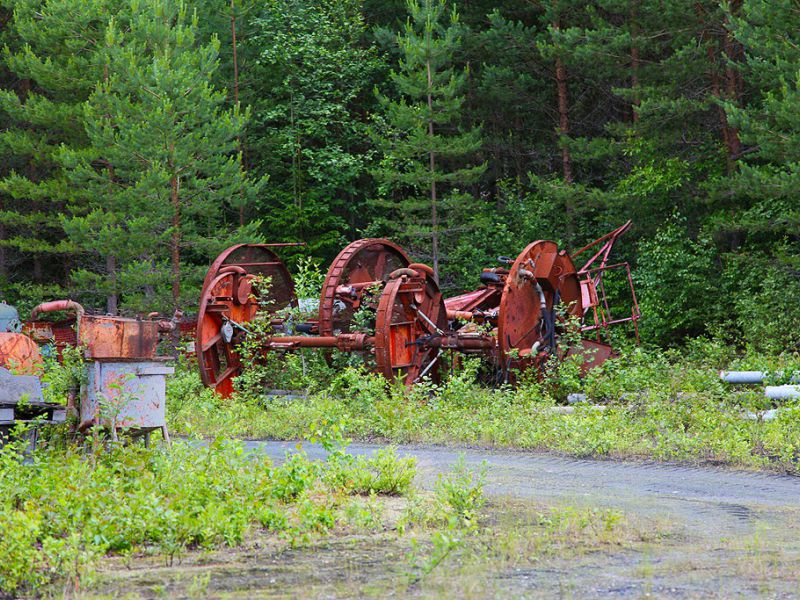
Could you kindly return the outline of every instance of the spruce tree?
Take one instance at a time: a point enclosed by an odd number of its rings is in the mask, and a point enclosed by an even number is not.
[[[412,251],[421,252],[420,238],[430,238],[430,250],[423,253],[431,258],[435,278],[439,278],[442,237],[456,226],[452,209],[456,205],[460,214],[469,215],[477,202],[463,192],[463,187],[473,184],[485,170],[486,164],[469,165],[467,160],[481,148],[481,134],[479,128],[465,129],[460,127],[461,112],[465,102],[464,89],[468,70],[454,67],[455,53],[460,49],[462,32],[456,9],[448,10],[446,0],[407,0],[408,19],[403,30],[396,38],[400,53],[399,69],[390,74],[397,95],[379,94],[382,113],[376,120],[375,137],[384,156],[376,173],[391,217],[382,224],[399,238],[409,241]]]
[[[167,278],[171,283],[171,303],[174,308],[196,301],[197,285],[207,261],[236,235],[240,204],[253,202],[261,184],[246,177],[236,147],[245,117],[237,108],[223,109],[227,94],[210,83],[218,64],[218,42],[198,43],[198,15],[188,13],[185,4],[170,0],[150,0],[144,4],[132,3],[132,16],[127,29],[112,21],[105,35],[106,76],[87,101],[84,117],[91,148],[80,153],[65,149],[60,159],[70,168],[70,181],[83,191],[82,202],[87,208],[84,214],[65,220],[73,242],[86,254],[101,259],[75,276],[98,285],[97,290],[107,296],[127,295],[133,308],[153,307],[160,299],[145,296]],[[257,222],[247,231],[238,232],[247,239],[256,239]]]

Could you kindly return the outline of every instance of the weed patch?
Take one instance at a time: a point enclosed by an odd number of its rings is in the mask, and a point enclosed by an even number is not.
[[[297,452],[277,467],[261,455],[247,453],[241,444],[220,438],[208,443],[176,442],[171,449],[113,445],[109,450],[87,451],[77,448],[40,450],[23,463],[19,448],[12,444],[0,450],[0,523],[4,524],[0,544],[0,594],[34,594],[52,581],[64,582],[67,590],[77,591],[91,582],[97,560],[104,555],[130,556],[142,552],[161,556],[170,565],[190,550],[240,545],[253,529],[268,531],[296,546],[354,520],[355,527],[380,527],[379,497],[384,494],[408,494],[415,474],[414,459],[399,458],[390,450],[372,458],[354,458],[342,450],[328,461],[314,461]],[[364,505],[361,495],[371,498],[372,505]]]
[[[543,380],[528,377],[515,389],[505,386],[490,388],[477,384],[478,362],[467,361],[443,384],[421,383],[409,391],[398,385],[389,385],[380,377],[352,367],[316,373],[307,399],[291,401],[257,399],[249,396],[222,401],[203,389],[194,373],[185,369],[170,383],[169,412],[172,429],[182,433],[211,433],[223,429],[240,438],[301,439],[321,423],[337,423],[342,437],[403,443],[464,444],[552,451],[582,457],[639,458],[697,463],[710,463],[797,473],[800,469],[800,401],[782,402],[782,409],[774,420],[747,419],[746,415],[772,407],[760,393],[723,384],[717,375],[720,368],[754,368],[790,372],[800,368],[798,356],[766,357],[757,355],[737,357],[715,341],[696,342],[680,352],[635,349],[597,369],[577,383],[570,368],[563,373],[556,369]],[[565,391],[585,393],[587,402],[564,409]],[[326,381],[325,389],[319,389],[319,381]]]

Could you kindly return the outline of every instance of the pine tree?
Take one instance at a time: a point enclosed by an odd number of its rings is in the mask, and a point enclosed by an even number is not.
[[[257,101],[260,82],[255,72],[255,60],[259,52],[258,46],[252,39],[256,33],[255,16],[259,8],[258,0],[193,0],[192,5],[203,18],[199,22],[199,40],[201,44],[209,43],[215,36],[220,41],[219,66],[212,82],[219,89],[228,89],[228,107],[240,106],[244,107],[251,106]],[[244,168],[249,170],[254,163],[253,154],[248,145],[247,123],[237,140]],[[256,208],[252,206],[246,207],[243,202],[239,207],[239,225],[243,226],[252,216],[246,209],[252,210]]]
[[[525,208],[529,215],[537,214],[543,221],[539,223],[509,224],[512,230],[521,232],[531,226],[548,237],[559,239],[567,248],[577,248],[597,231],[602,195],[620,161],[619,145],[610,137],[610,130],[629,104],[614,91],[623,79],[621,62],[617,57],[625,41],[603,22],[606,15],[599,2],[580,0],[549,0],[527,4],[527,12],[517,12],[517,21],[496,10],[489,15],[490,26],[481,36],[480,49],[487,48],[491,51],[477,76],[480,82],[480,93],[476,94],[493,135],[487,139],[490,149],[501,148],[502,155],[510,155],[502,172],[511,174],[516,181],[510,186],[501,181],[499,189],[518,189],[525,200],[533,199],[537,206]],[[499,205],[496,210],[511,215],[518,208]],[[532,188],[533,194],[524,194],[525,188]],[[607,229],[605,221],[600,227]]]
[[[640,58],[637,70],[638,93],[635,98],[629,93],[629,99],[637,103],[636,122],[629,132],[648,147],[649,157],[658,161],[664,157],[691,157],[694,162],[703,161],[703,176],[732,173],[740,152],[738,134],[728,121],[721,104],[727,99],[738,102],[743,82],[735,64],[740,58],[740,51],[732,45],[728,22],[721,3],[714,0],[677,0],[669,3],[647,0],[638,0],[636,31]],[[687,206],[683,208],[689,213],[697,207]],[[626,28],[628,35],[633,35],[629,24]]]
[[[0,289],[5,291],[8,287],[9,265],[9,253],[5,243],[8,236],[7,223],[5,219],[0,218]],[[0,48],[6,48],[10,46],[15,46],[16,39],[13,30],[10,25],[13,15],[12,9],[3,2],[0,2]],[[4,62],[0,60],[0,90],[11,90],[15,78]],[[7,115],[0,111],[0,131],[4,131],[10,128],[11,122]],[[8,197],[0,193],[0,212],[7,210]],[[10,171],[8,165],[0,167],[0,178],[7,176]]]
[[[419,250],[419,237],[430,238],[430,256],[437,281],[440,270],[440,242],[447,229],[443,224],[450,220],[449,209],[457,204],[460,213],[469,215],[475,201],[459,191],[459,187],[473,184],[485,170],[486,165],[458,166],[481,147],[480,129],[460,130],[459,121],[465,100],[463,93],[468,70],[453,67],[455,55],[461,45],[461,29],[455,8],[448,12],[446,0],[407,0],[409,17],[404,29],[396,38],[401,54],[399,69],[390,74],[399,97],[395,99],[388,95],[379,95],[382,111],[376,125],[376,140],[384,153],[384,158],[375,173],[385,193],[391,200],[387,205],[391,211],[391,228],[412,243],[412,249]]]
[[[225,220],[238,221],[239,204],[253,202],[262,184],[246,178],[235,146],[246,116],[236,108],[224,110],[226,92],[215,89],[209,81],[218,66],[218,42],[197,43],[197,14],[188,15],[185,5],[172,0],[150,0],[144,4],[133,3],[130,25],[124,29],[112,21],[105,35],[106,78],[96,88],[86,104],[85,121],[91,149],[83,152],[63,151],[61,158],[70,169],[71,183],[84,191],[82,201],[89,209],[64,223],[74,243],[90,256],[101,257],[99,263],[76,274],[81,281],[98,283],[97,291],[109,296],[130,295],[129,303],[138,308],[159,300],[141,298],[167,278],[171,281],[171,304],[180,309],[185,300],[195,302],[201,268],[192,268],[193,261],[204,266],[221,247],[230,242],[236,227]],[[258,223],[240,235],[252,240]]]
[[[5,9],[3,34],[5,46],[1,56],[6,83],[0,91],[0,165],[0,244],[3,248],[1,272],[5,270],[9,277],[6,291],[18,299],[20,294],[38,303],[42,296],[61,294],[71,265],[71,249],[61,226],[60,217],[75,202],[57,157],[62,146],[78,149],[86,146],[87,141],[83,126],[83,104],[102,75],[102,61],[99,53],[106,24],[113,14],[124,15],[123,2],[116,0],[11,0],[3,0]]]
[[[800,161],[800,11],[792,0],[746,0],[738,6],[730,6],[728,16],[736,42],[747,53],[744,77],[756,84],[758,90],[742,108],[734,96],[724,104],[727,116],[740,135],[744,160],[735,176],[717,182],[716,191],[718,211],[708,223],[716,238],[724,242],[726,270],[738,316],[737,322],[747,338],[760,348],[776,352],[800,349],[800,306],[797,301],[800,293]]]

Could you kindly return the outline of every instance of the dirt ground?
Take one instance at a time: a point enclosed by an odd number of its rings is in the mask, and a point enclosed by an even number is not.
[[[271,535],[255,534],[244,548],[189,553],[180,564],[164,565],[164,558],[107,559],[93,588],[86,591],[86,597],[342,598],[346,597],[495,598],[800,598],[800,478],[710,468],[568,459],[542,454],[464,450],[464,461],[477,469],[484,460],[488,466],[485,491],[489,499],[481,529],[462,541],[425,575],[439,544],[431,531],[396,533],[390,524],[384,531],[340,531],[296,549]],[[401,447],[398,452],[418,457],[418,485],[429,490],[439,473],[447,472],[462,451],[435,447]],[[296,444],[278,442],[250,442],[250,448],[280,460]],[[349,448],[354,455],[374,452],[379,446],[355,445]],[[320,447],[304,445],[310,456],[324,456]]]

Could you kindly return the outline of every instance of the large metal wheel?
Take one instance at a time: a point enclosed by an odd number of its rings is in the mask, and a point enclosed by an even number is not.
[[[441,348],[423,345],[425,338],[442,335],[447,329],[448,323],[443,297],[429,269],[423,265],[410,265],[410,268],[399,269],[386,285],[380,298],[377,311],[374,348],[377,371],[390,380],[401,379],[408,387],[427,376],[437,380],[439,372]]]
[[[236,349],[237,342],[244,335],[247,322],[251,321],[259,310],[274,312],[297,304],[292,280],[285,266],[274,252],[264,245],[256,244],[240,244],[227,249],[215,259],[206,276],[200,300],[195,345],[202,382],[224,397],[228,397],[233,391],[233,379],[241,373],[242,364]],[[257,297],[252,283],[256,276],[269,277],[268,298]]]
[[[320,335],[326,336],[349,332],[354,314],[360,306],[363,288],[360,284],[387,281],[390,273],[409,264],[410,260],[407,254],[400,246],[386,239],[367,238],[354,241],[344,248],[330,266],[323,284],[320,301],[318,326]],[[353,294],[336,294],[340,286],[353,289]]]
[[[556,243],[549,241],[535,241],[522,251],[513,264],[508,275],[500,303],[498,321],[498,345],[500,364],[507,374],[512,369],[524,370],[532,365],[540,366],[543,360],[557,351],[558,330],[560,325],[556,306],[561,305],[568,314],[580,317],[583,313],[579,281],[574,264],[566,251],[559,251]]]

